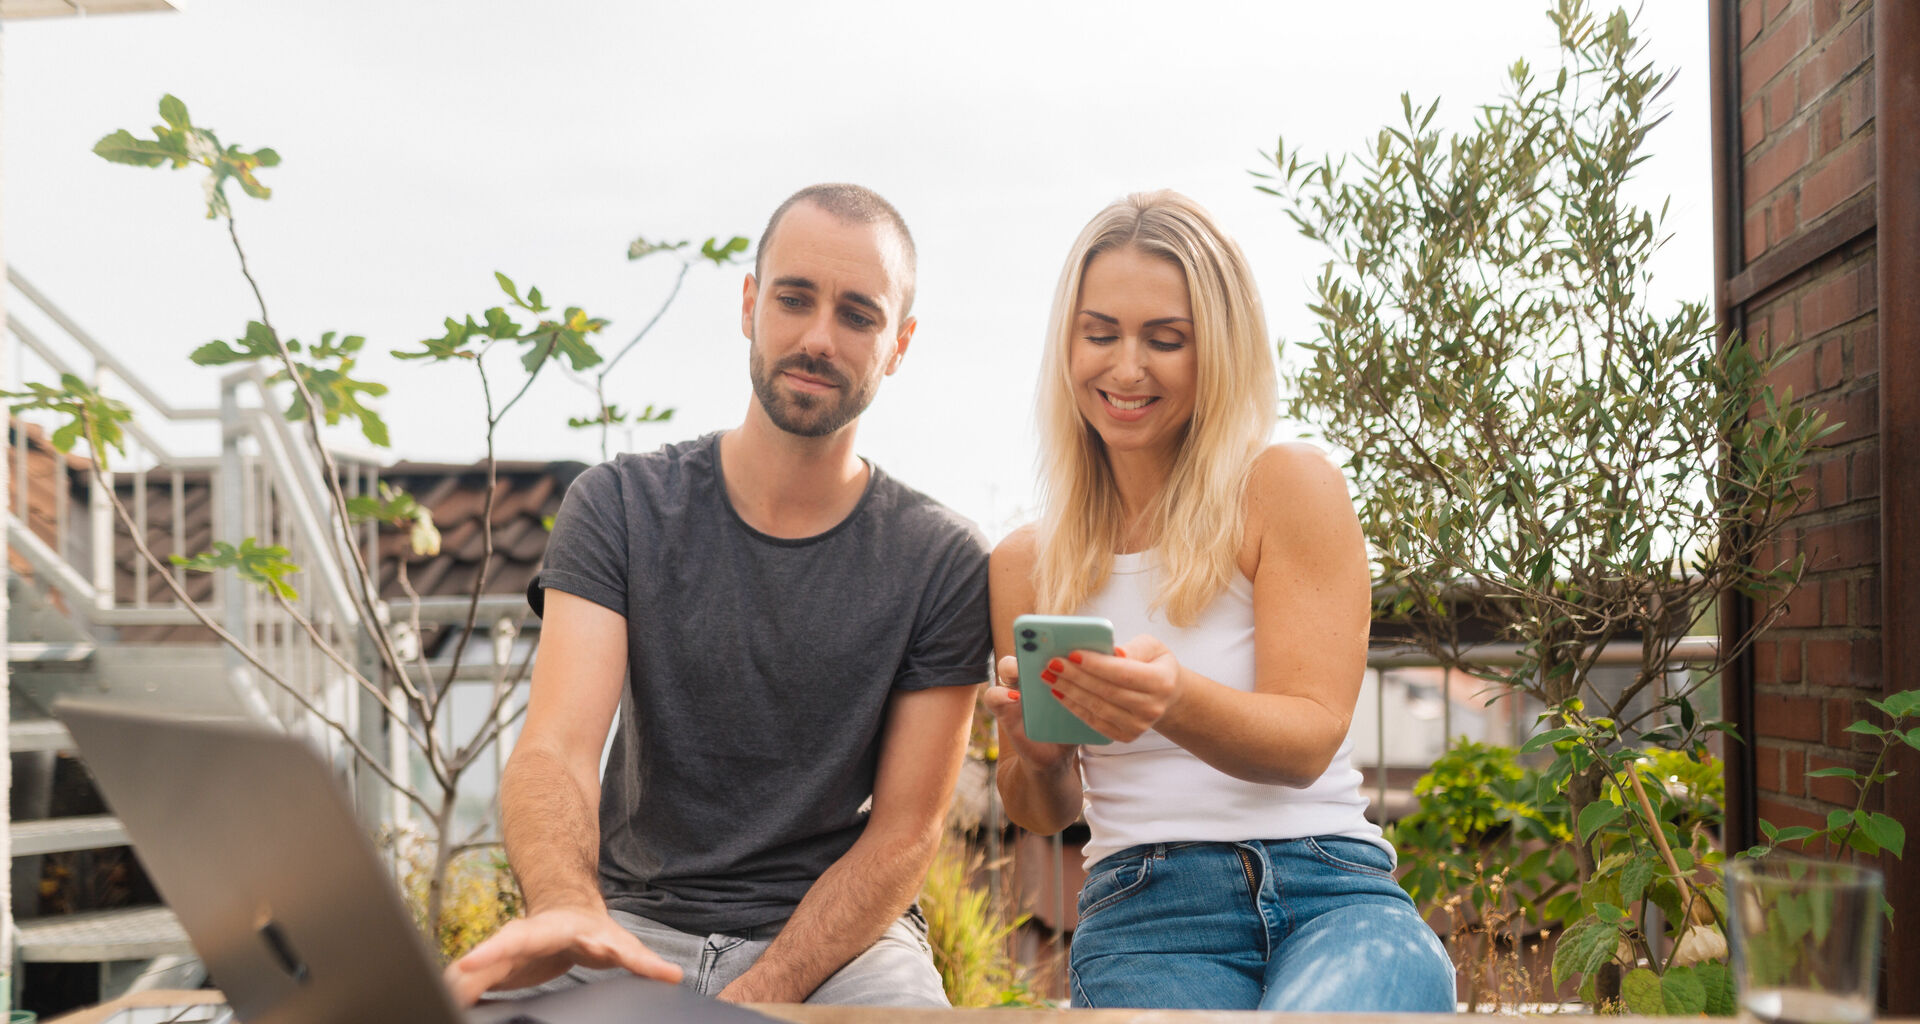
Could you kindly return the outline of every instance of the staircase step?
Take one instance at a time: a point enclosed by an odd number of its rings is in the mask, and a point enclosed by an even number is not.
[[[72,914],[19,921],[16,927],[17,954],[22,961],[87,963],[151,958],[192,952],[192,947],[171,909],[149,906]]]
[[[96,648],[92,642],[84,641],[43,642],[31,641],[16,641],[7,643],[8,660],[10,664],[69,663],[83,662],[92,658]]]
[[[130,841],[122,824],[116,817],[99,815],[12,822],[10,826],[12,856],[18,857],[69,851],[87,850],[128,845]]]
[[[51,718],[16,718],[9,721],[8,730],[9,751],[15,753],[69,750],[75,749],[75,744],[63,723]]]

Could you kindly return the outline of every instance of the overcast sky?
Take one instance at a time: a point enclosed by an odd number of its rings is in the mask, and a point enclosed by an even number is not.
[[[1542,0],[1352,0],[1341,4],[984,0],[964,4],[422,0],[181,0],[179,13],[6,23],[0,155],[0,222],[6,260],[180,405],[214,405],[218,373],[189,365],[186,354],[209,339],[237,337],[255,312],[223,230],[204,219],[197,174],[111,166],[89,152],[99,137],[123,126],[144,134],[169,91],[227,143],[274,147],[286,162],[263,175],[276,194],[264,204],[233,193],[242,237],[282,334],[308,339],[330,329],[369,336],[364,373],[395,389],[379,406],[393,429],[392,458],[469,462],[483,454],[482,408],[474,376],[396,363],[383,353],[440,332],[440,318],[496,305],[495,270],[613,322],[600,343],[607,352],[630,339],[663,299],[676,266],[666,259],[627,263],[630,239],[757,236],[770,209],[796,188],[825,179],[861,182],[889,197],[908,219],[921,253],[915,345],[860,425],[860,451],[1000,535],[1031,510],[1033,385],[1051,290],[1071,239],[1098,208],[1129,190],[1172,186],[1207,204],[1249,252],[1277,337],[1312,339],[1308,284],[1323,258],[1251,179],[1279,135],[1310,152],[1349,153],[1399,116],[1399,93],[1443,100],[1441,122],[1464,127],[1477,104],[1497,98],[1515,57],[1552,67],[1555,37]],[[614,402],[677,407],[674,422],[633,431],[635,450],[738,424],[750,398],[738,313],[742,269],[699,266],[661,324],[609,379]],[[1651,205],[1670,195],[1673,242],[1656,269],[1662,294],[1704,300],[1712,283],[1706,13],[1699,4],[1659,2],[1641,14],[1653,61],[1680,73],[1637,188]],[[559,377],[540,381],[497,438],[503,458],[598,460],[598,437],[564,426],[593,408],[590,393]],[[185,434],[187,454],[213,454],[211,436]]]

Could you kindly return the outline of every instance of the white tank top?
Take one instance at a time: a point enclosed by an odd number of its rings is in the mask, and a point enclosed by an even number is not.
[[[1373,842],[1394,855],[1379,828],[1364,817],[1367,801],[1360,795],[1361,774],[1351,765],[1351,737],[1345,737],[1324,774],[1304,788],[1247,782],[1222,773],[1153,730],[1132,742],[1081,746],[1081,771],[1091,838],[1085,849],[1086,865],[1136,844],[1182,841],[1222,841],[1338,836]],[[1248,693],[1254,690],[1255,655],[1252,583],[1236,572],[1232,583],[1188,629],[1168,625],[1161,612],[1147,613],[1161,581],[1143,553],[1117,555],[1108,585],[1074,613],[1111,619],[1118,645],[1143,632],[1160,639],[1185,667],[1219,683]]]

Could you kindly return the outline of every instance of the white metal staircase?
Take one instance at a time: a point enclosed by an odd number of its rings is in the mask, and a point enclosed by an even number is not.
[[[127,845],[124,829],[108,814],[48,817],[47,787],[58,759],[75,757],[67,731],[48,713],[54,701],[68,694],[250,717],[309,735],[338,753],[338,740],[297,701],[215,640],[130,549],[137,534],[159,553],[196,554],[214,540],[282,545],[291,551],[300,612],[337,650],[357,650],[359,617],[328,530],[332,521],[319,466],[283,417],[260,369],[251,366],[220,379],[218,405],[196,408],[171,405],[16,272],[9,269],[6,325],[20,357],[8,375],[13,386],[72,373],[136,409],[125,454],[114,453],[102,487],[91,471],[90,451],[60,457],[43,440],[57,423],[10,420],[7,543],[9,553],[8,658],[13,716],[6,734],[15,767],[10,829],[14,867],[17,964],[48,963],[100,963],[102,998],[146,983],[194,984],[191,950],[170,911],[151,905],[36,916],[38,871],[43,858]],[[378,723],[378,715],[362,713],[359,692],[279,606],[224,572],[202,602],[223,629],[247,640],[265,663],[337,722]],[[370,459],[336,455],[349,494],[373,492],[379,469]],[[211,525],[211,537],[189,534],[190,502]],[[108,490],[120,496],[133,528],[118,520]],[[371,528],[357,538],[373,563]]]

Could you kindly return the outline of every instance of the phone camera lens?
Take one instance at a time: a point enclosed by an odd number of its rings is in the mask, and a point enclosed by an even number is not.
[[[1029,652],[1037,651],[1038,645],[1030,640],[1023,644],[1023,649]]]
[[[1022,630],[1021,635],[1028,640],[1034,639],[1037,635],[1035,630],[1030,628]]]

